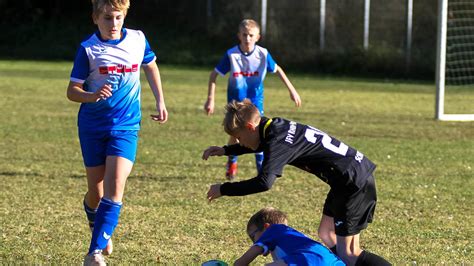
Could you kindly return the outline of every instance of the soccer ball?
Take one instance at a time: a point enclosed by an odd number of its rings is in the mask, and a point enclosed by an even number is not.
[[[228,266],[228,264],[226,262],[218,260],[210,260],[205,262],[200,266]]]

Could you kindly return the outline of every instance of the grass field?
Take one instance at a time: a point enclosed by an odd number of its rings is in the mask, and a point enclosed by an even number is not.
[[[301,109],[294,108],[286,90],[276,76],[269,75],[266,84],[265,112],[269,116],[282,116],[313,125],[360,150],[378,165],[376,176],[379,200],[374,221],[361,235],[361,246],[397,264],[474,264],[474,122],[439,122],[434,120],[434,84],[311,76],[287,73],[304,100]],[[194,265],[209,259],[219,259],[231,262],[244,252],[251,243],[245,233],[246,220],[263,206],[274,206],[288,213],[290,225],[317,239],[317,230],[323,204],[328,187],[316,177],[289,166],[269,192],[243,197],[223,197],[210,204],[205,200],[209,184],[224,181],[224,158],[212,158],[208,161],[201,160],[201,153],[208,145],[225,144],[227,139],[221,127],[222,114],[220,110],[213,117],[207,117],[201,109],[206,96],[209,70],[169,66],[161,66],[166,102],[170,116],[167,124],[159,125],[147,119],[143,119],[136,164],[128,181],[120,223],[114,235],[115,250],[108,262],[121,265],[157,264]],[[82,205],[86,183],[77,134],[76,118],[79,105],[67,100],[65,93],[72,63],[0,61],[0,221],[1,227],[0,264],[52,264],[79,265],[89,245],[90,235]],[[450,111],[473,112],[474,91],[456,90],[447,98]],[[255,175],[253,155],[240,157],[240,179]],[[147,83],[143,80],[143,114],[145,118],[154,111],[154,102]],[[226,78],[219,78],[216,106],[225,105]],[[263,264],[271,259],[261,257],[256,264]]]

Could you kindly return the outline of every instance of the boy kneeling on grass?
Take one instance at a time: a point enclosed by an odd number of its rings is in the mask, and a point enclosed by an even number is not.
[[[345,264],[335,255],[328,249],[320,243],[306,236],[300,232],[288,226],[287,218],[286,214],[272,207],[266,207],[254,214],[250,219],[247,226],[247,233],[254,244],[233,264],[236,265],[248,265],[259,255],[267,256],[270,252],[275,262],[265,265],[270,265],[274,266],[279,265],[325,265],[344,266]]]
[[[376,166],[360,152],[330,136],[317,128],[281,118],[275,118],[271,119],[260,115],[259,110],[246,98],[242,103],[234,101],[226,105],[226,111],[223,123],[225,132],[238,139],[240,143],[221,147],[217,146],[208,147],[203,153],[202,158],[206,161],[210,156],[239,155],[247,153],[264,152],[264,158],[262,169],[256,177],[244,181],[211,185],[207,195],[209,202],[222,196],[241,196],[266,191],[271,188],[277,177],[282,176],[282,172],[285,165],[289,164],[311,173],[317,176],[331,187],[324,204],[323,213],[318,231],[319,236],[326,245],[348,265],[391,265],[386,260],[379,256],[361,249],[359,243],[360,231],[366,228],[372,220],[377,200],[375,182],[372,174]]]

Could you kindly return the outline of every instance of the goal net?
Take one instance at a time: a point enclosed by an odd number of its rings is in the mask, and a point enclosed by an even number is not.
[[[436,98],[436,119],[440,120],[465,121],[474,121],[474,0],[439,0],[438,38],[436,80],[437,93]]]

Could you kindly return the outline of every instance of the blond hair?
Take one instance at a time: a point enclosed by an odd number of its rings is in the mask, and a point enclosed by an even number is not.
[[[225,110],[225,116],[222,124],[223,124],[225,132],[230,135],[234,135],[238,131],[245,128],[248,122],[253,122],[256,118],[260,116],[259,110],[257,108],[249,99],[245,99],[241,102],[239,102],[234,100],[226,105]]]
[[[287,215],[283,212],[275,208],[271,207],[265,207],[260,210],[252,216],[248,222],[247,226],[247,230],[249,230],[252,225],[256,226],[258,230],[263,230],[264,226],[265,223],[272,224],[283,224],[287,225],[288,224]]]
[[[257,28],[260,32],[260,27],[258,23],[255,20],[251,19],[244,19],[239,23],[239,27],[238,28],[240,32],[242,29],[251,28]]]
[[[101,13],[105,12],[105,8],[107,5],[112,7],[115,10],[121,11],[126,15],[128,10],[130,6],[130,0],[91,0],[92,4],[92,12],[93,16],[98,17]]]

